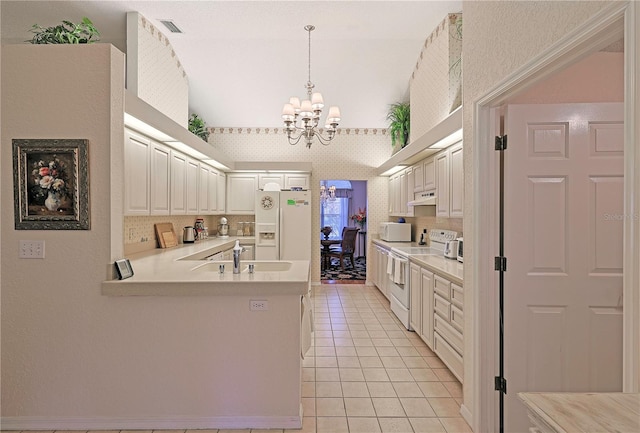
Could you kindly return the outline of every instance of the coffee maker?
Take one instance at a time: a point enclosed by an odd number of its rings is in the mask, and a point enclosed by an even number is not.
[[[228,232],[229,230],[228,221],[226,217],[222,217],[219,222],[217,230],[218,231],[218,235],[216,235],[220,238],[227,238],[229,237]]]

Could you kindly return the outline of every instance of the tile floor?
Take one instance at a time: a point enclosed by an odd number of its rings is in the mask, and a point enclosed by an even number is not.
[[[162,430],[157,433],[282,433],[287,432],[310,433],[464,433],[472,431],[459,414],[462,392],[461,385],[439,359],[415,333],[406,331],[391,312],[386,298],[374,286],[333,284],[313,287],[315,329],[314,342],[303,363],[303,397],[304,417],[302,430]],[[152,431],[92,431],[88,433],[155,433]],[[38,431],[21,433],[54,433]]]

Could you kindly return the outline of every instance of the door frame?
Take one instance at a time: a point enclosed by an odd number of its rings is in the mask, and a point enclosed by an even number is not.
[[[526,87],[543,80],[566,66],[624,36],[625,43],[624,64],[625,97],[624,104],[624,210],[625,214],[623,251],[624,255],[623,290],[623,392],[640,392],[640,234],[640,125],[633,123],[640,113],[640,29],[640,6],[633,1],[625,1],[608,6],[507,77],[473,103],[473,206],[474,210],[473,231],[473,263],[471,287],[476,288],[472,301],[475,314],[473,320],[473,344],[474,356],[473,375],[476,379],[473,391],[473,431],[497,432],[497,393],[494,389],[494,377],[497,373],[497,327],[498,273],[493,270],[499,232],[497,223],[498,195],[497,153],[494,149],[494,136],[499,134],[499,107]]]

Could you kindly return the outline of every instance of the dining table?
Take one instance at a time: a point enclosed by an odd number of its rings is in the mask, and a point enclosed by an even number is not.
[[[331,259],[329,255],[331,251],[331,245],[337,245],[342,243],[342,239],[321,239],[321,243],[322,247],[321,254],[322,259],[321,266],[322,269],[327,269],[330,265],[330,261]]]

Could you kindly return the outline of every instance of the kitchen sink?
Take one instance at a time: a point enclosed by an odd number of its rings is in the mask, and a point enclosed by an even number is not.
[[[248,273],[250,264],[254,264],[254,272],[282,272],[291,270],[292,263],[285,261],[242,261],[240,268],[241,273]],[[211,272],[220,273],[220,265],[224,265],[224,273],[233,273],[233,261],[216,261],[214,262],[207,262],[193,268],[192,271],[203,272]]]

